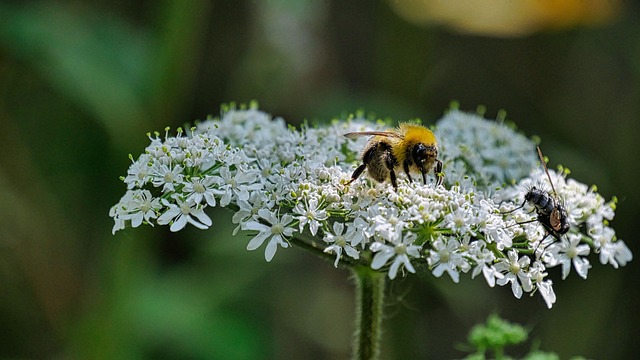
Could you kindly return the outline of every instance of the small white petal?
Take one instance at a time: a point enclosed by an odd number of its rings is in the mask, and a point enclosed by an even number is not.
[[[265,259],[268,263],[272,260],[275,255],[278,246],[278,242],[276,238],[278,236],[274,236],[268,243],[265,249]]]
[[[250,221],[242,224],[242,228],[243,230],[264,231],[270,231],[270,227],[256,221]]]
[[[173,206],[170,208],[159,217],[157,221],[159,225],[164,225],[168,224],[177,216],[181,213],[180,209],[176,206]]]
[[[265,240],[269,235],[269,233],[265,232],[261,232],[255,236],[248,244],[246,249],[250,251],[254,250],[261,246]]]
[[[188,222],[189,223],[198,228],[204,230],[208,229],[209,226],[201,223],[195,219],[188,215],[182,217],[186,217]]]
[[[201,209],[193,212],[192,211],[192,215],[196,217],[201,223],[207,226],[207,227],[212,225],[212,221],[208,215]]]
[[[344,249],[348,256],[349,256],[355,259],[359,259],[359,251],[354,248],[350,246],[345,246]]]
[[[394,261],[390,267],[388,274],[389,278],[393,280],[396,277],[398,269],[401,263],[400,261]]]
[[[572,261],[578,275],[585,279],[587,278],[587,274],[589,269],[591,266],[588,260],[588,259],[577,257]],[[563,278],[564,280],[564,275]]]
[[[371,268],[375,270],[379,269],[387,263],[389,259],[393,256],[394,252],[392,251],[384,251],[384,250],[377,253],[376,254],[373,259],[371,264]]]
[[[515,297],[519,299],[521,298],[523,294],[523,290],[522,288],[514,278],[512,282],[511,280],[511,285],[512,291]]]
[[[185,227],[188,221],[188,217],[185,215],[179,215],[175,220],[170,227],[170,231],[175,232],[179,231]]]

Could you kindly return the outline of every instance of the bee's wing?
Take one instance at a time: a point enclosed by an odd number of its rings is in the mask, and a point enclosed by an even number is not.
[[[354,139],[359,137],[368,136],[381,136],[395,138],[402,138],[402,135],[396,132],[388,131],[367,131],[363,132],[352,132],[344,134],[345,137],[350,139]]]

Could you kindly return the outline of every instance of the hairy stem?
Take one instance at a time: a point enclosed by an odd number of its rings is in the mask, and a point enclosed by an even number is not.
[[[355,360],[374,360],[379,358],[384,297],[385,290],[386,274],[382,272],[378,272],[366,267],[355,267],[353,271],[356,284],[356,323],[353,344],[353,354],[352,358]]]

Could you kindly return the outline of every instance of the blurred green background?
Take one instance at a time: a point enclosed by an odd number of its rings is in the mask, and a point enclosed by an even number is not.
[[[295,124],[305,119],[324,121],[359,108],[398,120],[418,117],[434,123],[455,99],[468,111],[484,104],[488,118],[503,110],[527,135],[539,135],[552,165],[566,164],[579,181],[597,186],[606,199],[615,194],[621,199],[612,225],[636,255],[640,254],[632,225],[638,219],[640,159],[637,144],[640,114],[640,21],[638,3],[611,0],[557,1],[487,1],[473,7],[459,5],[465,1],[296,1],[292,0],[240,1],[0,1],[0,333],[0,359],[347,359],[354,320],[353,287],[348,274],[298,249],[280,250],[272,263],[265,263],[262,251],[246,252],[246,235],[231,236],[230,213],[214,212],[214,231],[190,229],[174,234],[162,227],[129,229],[112,236],[108,210],[126,191],[118,177],[127,173],[129,152],[138,156],[147,144],[146,132],[179,126],[217,113],[222,102],[258,100],[262,109]],[[564,358],[578,354],[597,359],[639,359],[637,259],[622,269],[601,266],[594,255],[587,282],[573,274],[561,282],[559,269],[551,270],[558,301],[549,311],[539,295],[516,300],[508,288],[489,289],[482,279],[464,277],[460,285],[430,276],[413,276],[392,283],[384,324],[383,359],[459,359],[469,329],[493,312],[527,326],[542,349],[556,351]]]

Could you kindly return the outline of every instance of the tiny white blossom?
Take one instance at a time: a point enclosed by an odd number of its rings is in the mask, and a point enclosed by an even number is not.
[[[553,282],[550,280],[545,280],[545,278],[548,274],[544,271],[546,270],[544,266],[541,262],[537,261],[531,266],[530,271],[531,277],[535,283],[538,290],[541,294],[548,308],[551,309],[553,305],[556,301],[556,296],[552,286]]]
[[[293,208],[293,213],[298,214],[297,218],[299,222],[300,232],[303,232],[305,226],[308,224],[311,234],[315,236],[320,226],[322,221],[326,220],[328,217],[326,210],[319,208],[319,202],[316,198],[312,198],[307,201],[300,202]]]
[[[494,266],[492,265],[496,258],[494,253],[486,247],[486,244],[482,239],[469,244],[468,256],[475,264],[472,273],[472,279],[481,273],[482,273],[489,286],[494,288],[496,279],[504,277],[500,272],[496,270]],[[464,242],[468,241],[468,237],[466,237]]]
[[[141,225],[143,221],[145,221],[153,226],[153,224],[151,220],[157,218],[157,213],[161,207],[160,199],[154,198],[148,190],[138,191],[132,192],[132,196],[126,206],[125,213],[120,215],[121,220],[131,220],[131,226],[135,228]]]
[[[529,292],[533,289],[531,275],[525,271],[529,266],[530,261],[528,257],[524,256],[518,259],[518,254],[516,250],[511,250],[507,254],[508,258],[502,259],[495,265],[496,270],[502,273],[504,277],[497,280],[497,284],[501,286],[511,283],[512,292],[516,298],[520,299],[524,291]]]
[[[513,243],[513,238],[515,234],[510,227],[505,227],[505,221],[497,219],[497,216],[487,214],[486,216],[485,235],[488,241],[496,243],[499,250],[512,247]]]
[[[554,243],[548,247],[550,257],[549,262],[550,266],[562,265],[562,279],[564,280],[569,274],[572,263],[579,276],[586,280],[587,277],[587,272],[591,266],[589,262],[585,257],[590,254],[590,247],[586,244],[580,244],[581,239],[581,235],[577,234],[568,234],[559,242]]]
[[[348,243],[348,239],[352,237],[356,232],[356,229],[351,225],[343,235],[344,228],[344,224],[336,221],[333,225],[333,233],[326,233],[323,240],[331,245],[327,246],[324,251],[326,253],[336,253],[336,258],[334,263],[334,267],[337,267],[343,251],[349,256],[354,259],[359,259],[359,252]]]
[[[154,186],[158,187],[162,187],[162,192],[175,191],[175,187],[183,181],[184,177],[182,173],[184,169],[181,165],[177,165],[165,164],[157,163],[155,167],[152,169],[151,180]]]
[[[352,225],[354,229],[354,232],[351,238],[350,242],[351,246],[356,247],[359,245],[364,249],[368,244],[371,237],[368,232],[369,225],[362,217],[358,216],[353,220]]]
[[[433,249],[428,253],[430,254],[427,260],[430,267],[432,267],[432,272],[434,276],[441,277],[444,272],[447,272],[450,277],[455,283],[459,283],[459,268],[464,268],[468,266],[465,261],[461,253],[457,252],[461,245],[458,240],[452,238],[446,241],[439,239],[433,243]]]
[[[455,209],[453,209],[444,216],[443,227],[451,229],[458,234],[470,234],[475,235],[472,228],[473,224],[478,224],[478,218],[474,216],[472,209],[468,206],[455,206]]]
[[[121,216],[126,213],[126,205],[130,200],[132,196],[133,191],[128,189],[125,194],[116,205],[112,206],[109,211],[109,216],[114,219],[114,225],[112,229],[112,234],[114,234],[119,230],[125,229],[126,222]]]
[[[603,245],[600,249],[600,261],[603,265],[609,263],[616,269],[620,266],[625,266],[628,262],[632,260],[633,256],[630,250],[623,241],[619,240],[613,243],[607,243]]]
[[[621,239],[614,242],[615,233],[612,228],[599,224],[589,230],[589,234],[594,240],[594,245],[597,253],[599,251],[599,259],[601,264],[611,264],[614,268],[618,268],[620,266],[625,266],[628,262],[632,260],[632,253]]]
[[[261,182],[256,182],[259,176],[257,171],[253,170],[244,170],[246,169],[232,171],[226,166],[219,168],[219,175],[213,176],[213,180],[217,185],[217,189],[211,191],[220,196],[220,205],[224,207],[230,204],[233,199],[244,200],[248,200],[250,191],[260,190],[262,186]]]
[[[254,220],[244,223],[242,227],[245,230],[249,230],[258,231],[258,234],[247,244],[247,250],[254,250],[261,246],[265,240],[270,239],[265,249],[265,258],[268,263],[272,260],[276,252],[278,245],[286,249],[289,245],[285,238],[292,236],[295,229],[287,226],[293,221],[293,217],[289,213],[280,217],[274,212],[261,208],[258,212],[259,217],[265,221],[270,225],[266,225],[256,220]]]
[[[183,191],[186,195],[187,202],[192,200],[196,203],[200,203],[204,200],[209,206],[216,207],[216,200],[214,195],[216,190],[213,186],[215,184],[214,177],[210,176],[205,176],[204,178],[196,177],[192,177],[190,181],[185,184]]]
[[[420,256],[419,252],[420,246],[414,245],[412,244],[415,239],[415,234],[409,233],[402,238],[397,238],[388,245],[381,242],[375,242],[370,246],[370,250],[375,253],[376,253],[372,261],[371,266],[372,269],[379,269],[387,263],[390,259],[394,258],[394,259],[389,269],[388,275],[390,279],[394,279],[400,266],[412,273],[416,272],[410,261],[410,257],[417,258]]]
[[[257,215],[260,209],[272,209],[275,205],[275,201],[264,197],[261,192],[256,191],[251,193],[249,200],[238,200],[237,203],[239,210],[235,212],[232,218],[232,222],[239,225],[233,230],[232,234],[235,236],[240,229],[243,223],[247,221],[254,216]]]
[[[165,225],[171,223],[170,229],[172,232],[176,232],[182,229],[189,223],[201,229],[206,229],[212,225],[212,221],[204,211],[202,206],[192,201],[188,202],[178,198],[175,199],[176,203],[170,203],[167,199],[163,199],[162,204],[169,208],[158,218],[157,223],[160,225]]]
[[[124,180],[127,185],[127,189],[142,188],[148,182],[150,181],[150,176],[152,159],[149,154],[142,154],[130,167]]]

